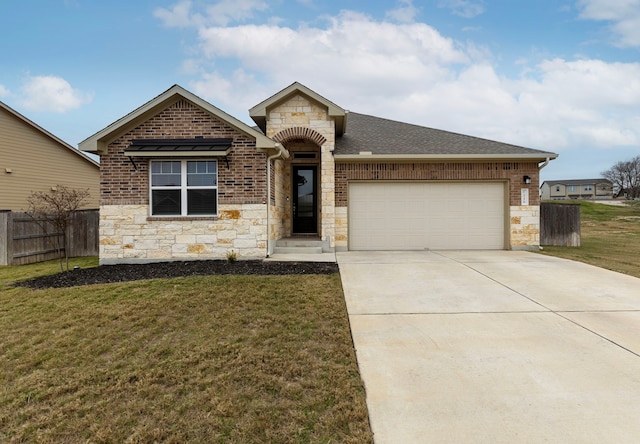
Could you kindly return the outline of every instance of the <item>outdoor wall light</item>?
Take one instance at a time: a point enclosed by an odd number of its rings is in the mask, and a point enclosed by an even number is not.
[[[523,176],[523,182],[526,184],[531,184],[531,178],[528,176]]]

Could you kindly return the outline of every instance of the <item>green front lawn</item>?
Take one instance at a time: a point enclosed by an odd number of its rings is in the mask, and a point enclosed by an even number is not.
[[[8,282],[56,271],[57,262],[17,267],[0,267],[0,363],[0,442],[79,443],[160,442],[245,443],[372,442],[363,388],[354,354],[339,275],[269,276],[217,276],[154,280],[63,289],[33,290],[9,287]],[[73,261],[84,267],[96,264],[94,258]]]

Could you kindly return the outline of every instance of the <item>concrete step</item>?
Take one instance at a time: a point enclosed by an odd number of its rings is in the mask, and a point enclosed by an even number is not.
[[[274,254],[322,254],[322,246],[280,246],[279,247],[277,243],[274,249]]]
[[[314,238],[313,239],[295,238],[283,238],[285,239],[280,239],[276,241],[276,247],[290,248],[291,247],[318,247],[322,248],[322,241]]]

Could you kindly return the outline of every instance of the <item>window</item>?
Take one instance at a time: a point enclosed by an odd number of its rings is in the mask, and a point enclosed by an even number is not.
[[[592,186],[590,185],[586,185],[584,188],[585,191],[592,191]]]
[[[182,216],[217,215],[217,162],[206,160],[172,160],[170,161],[151,161],[151,214],[155,216]]]
[[[556,192],[560,192],[560,186],[556,186]]]
[[[571,185],[567,187],[569,192],[575,192],[576,190],[576,186],[572,185]]]

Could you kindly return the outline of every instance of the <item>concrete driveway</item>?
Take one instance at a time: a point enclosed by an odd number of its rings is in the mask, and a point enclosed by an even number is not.
[[[357,358],[366,389],[368,409],[376,443],[534,443],[538,442],[625,443],[640,442],[640,280],[588,265],[527,252],[509,251],[427,251],[423,252],[350,252],[337,254]]]

